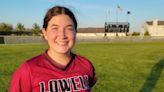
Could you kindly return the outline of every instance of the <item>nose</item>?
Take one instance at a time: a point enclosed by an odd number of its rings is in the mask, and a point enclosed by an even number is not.
[[[63,39],[67,38],[66,37],[66,32],[64,28],[61,28],[58,32],[58,37],[62,38]]]

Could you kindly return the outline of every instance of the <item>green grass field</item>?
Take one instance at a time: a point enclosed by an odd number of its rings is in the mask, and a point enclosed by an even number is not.
[[[97,84],[93,87],[93,92],[164,92],[164,58],[164,42],[158,42],[136,43],[100,43],[96,42],[98,43],[77,43],[74,49],[73,50],[74,52],[86,57],[92,61],[92,62],[95,67],[98,80]],[[46,46],[42,44],[25,44],[23,45],[0,45],[0,92],[7,92],[9,84],[10,78],[14,70],[23,62],[33,56],[43,52],[46,48]]]

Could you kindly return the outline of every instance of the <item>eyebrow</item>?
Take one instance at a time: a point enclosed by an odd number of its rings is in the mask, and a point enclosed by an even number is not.
[[[73,25],[69,24],[71,25],[66,25],[66,27],[73,27]],[[60,25],[52,24],[51,27],[55,26],[59,26]]]

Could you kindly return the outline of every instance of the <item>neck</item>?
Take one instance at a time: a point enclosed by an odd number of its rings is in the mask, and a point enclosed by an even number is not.
[[[54,61],[54,63],[57,63],[61,65],[65,66],[69,63],[71,55],[70,56],[70,51],[67,53],[59,53],[52,50],[48,49],[47,53]]]

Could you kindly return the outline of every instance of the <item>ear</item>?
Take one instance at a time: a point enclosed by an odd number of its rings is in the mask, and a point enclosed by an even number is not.
[[[47,40],[47,32],[44,27],[43,29],[42,27],[42,31],[44,39]]]

